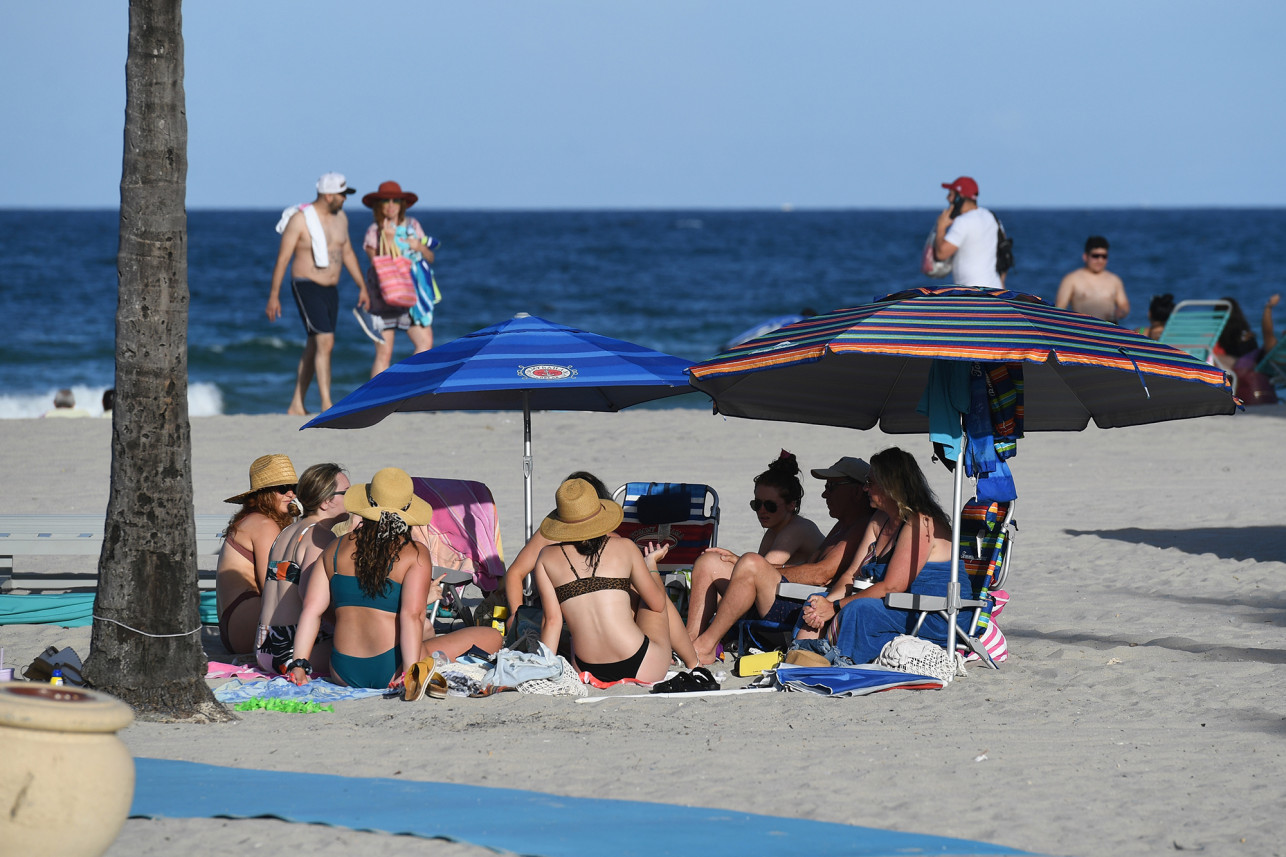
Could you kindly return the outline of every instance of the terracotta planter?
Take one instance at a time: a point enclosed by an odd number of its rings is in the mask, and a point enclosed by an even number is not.
[[[134,765],[129,751],[115,733],[131,723],[134,715],[128,705],[107,694],[82,688],[25,682],[2,682],[0,690],[0,811],[0,855],[50,855],[54,857],[95,857],[104,853],[115,839],[130,809],[134,788]]]

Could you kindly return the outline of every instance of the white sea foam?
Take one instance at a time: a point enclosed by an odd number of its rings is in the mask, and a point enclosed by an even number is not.
[[[41,417],[45,412],[53,408],[53,399],[58,389],[52,388],[43,393],[0,395],[0,419],[31,418]],[[217,384],[205,382],[189,384],[188,397],[189,413],[190,417],[219,415],[223,413],[223,396]],[[101,417],[103,413],[101,402],[106,387],[75,386],[71,388],[78,407],[88,411],[93,417]]]

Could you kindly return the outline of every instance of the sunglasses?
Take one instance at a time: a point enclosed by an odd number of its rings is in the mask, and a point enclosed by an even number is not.
[[[753,511],[758,512],[761,508],[766,510],[770,514],[777,512],[779,507],[777,502],[770,500],[761,500],[756,498],[749,501],[749,506]]]
[[[295,492],[296,486],[294,485],[283,485],[279,486],[275,486],[274,489],[278,494],[283,495]]]
[[[1104,259],[1108,258],[1108,252],[1096,252],[1094,253],[1090,253],[1088,257],[1095,259]]]

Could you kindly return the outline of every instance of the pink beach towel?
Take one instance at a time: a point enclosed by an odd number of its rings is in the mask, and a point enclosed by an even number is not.
[[[484,592],[494,591],[504,577],[505,566],[497,513],[491,492],[483,483],[467,480],[415,477],[413,481],[416,494],[431,505],[434,514],[426,530],[435,537],[427,540],[434,565],[446,568],[458,568],[473,575],[475,584]]]

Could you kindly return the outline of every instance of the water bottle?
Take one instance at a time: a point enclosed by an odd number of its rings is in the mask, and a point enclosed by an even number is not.
[[[60,686],[64,684],[64,682],[60,668],[55,668],[52,672],[49,683],[56,686]]]

